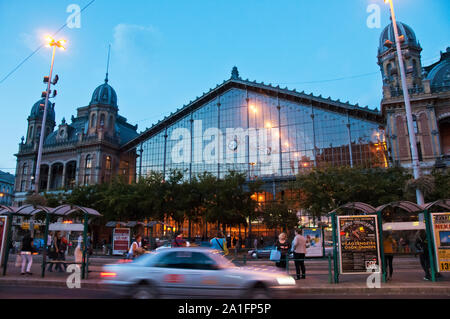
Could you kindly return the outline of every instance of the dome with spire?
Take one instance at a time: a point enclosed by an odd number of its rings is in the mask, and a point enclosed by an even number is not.
[[[105,105],[109,105],[117,108],[118,107],[117,102],[117,95],[114,89],[108,84],[108,80],[106,79],[104,84],[103,84],[96,88],[92,96],[91,100],[90,105],[100,104]]]
[[[403,35],[405,38],[404,44],[420,48],[420,45],[412,28],[404,23],[397,21],[399,37]],[[392,23],[385,27],[385,28],[382,32],[380,37],[379,50],[379,54],[386,52],[389,48],[384,45],[387,40],[395,44],[394,28]]]
[[[44,110],[45,109],[39,105],[43,105],[42,106],[45,104],[45,100],[46,99],[42,98],[34,104],[31,111],[30,116],[31,119],[43,119]],[[47,120],[55,122],[55,111],[53,105],[49,100],[47,106],[48,107],[47,116]]]

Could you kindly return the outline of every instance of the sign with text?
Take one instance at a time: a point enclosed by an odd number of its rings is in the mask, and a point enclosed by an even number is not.
[[[113,232],[113,255],[122,255],[128,252],[130,245],[130,229],[128,228],[115,228]]]
[[[6,216],[0,216],[0,265],[3,265],[4,257],[6,249],[7,241],[7,227],[8,217]]]
[[[322,229],[320,228],[303,228],[303,235],[307,240],[306,258],[307,257],[323,257],[323,242]]]
[[[450,272],[450,213],[432,213],[431,216],[432,221],[432,225],[436,255],[436,259],[438,267],[439,272]]]
[[[375,269],[378,265],[377,269],[381,269],[380,264],[380,252],[378,230],[378,223],[376,215],[365,215],[363,216],[338,216],[338,233],[340,253],[340,270],[341,274],[367,274],[367,269]]]

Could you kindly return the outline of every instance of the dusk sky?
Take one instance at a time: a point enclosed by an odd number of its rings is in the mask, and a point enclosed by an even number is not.
[[[140,132],[230,77],[232,67],[237,66],[242,78],[285,87],[370,107],[379,109],[382,93],[382,81],[376,59],[380,33],[389,21],[389,10],[382,0],[132,0],[125,1],[97,0],[81,13],[81,28],[64,28],[55,38],[68,39],[67,50],[57,52],[54,72],[60,76],[56,101],[56,121],[59,125],[64,116],[69,123],[72,115],[76,115],[76,108],[88,105],[93,92],[105,79],[108,45],[112,45],[109,75],[109,84],[117,91],[120,114],[133,124],[138,124]],[[20,138],[27,133],[27,119],[33,105],[45,89],[42,79],[50,71],[51,49],[42,48],[6,79],[7,75],[44,42],[44,35],[54,33],[63,26],[70,14],[65,11],[69,5],[76,4],[83,8],[92,0],[0,0],[0,93],[2,97],[0,123],[1,148],[0,159],[0,170],[15,173],[16,159]],[[395,0],[397,19],[413,28],[422,47],[422,63],[427,66],[439,60],[440,52],[450,46],[450,0]],[[381,28],[368,28],[367,23],[369,4],[378,4],[381,9]]]

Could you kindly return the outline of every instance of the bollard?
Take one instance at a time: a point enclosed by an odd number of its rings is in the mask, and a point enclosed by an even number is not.
[[[244,265],[246,265],[247,261],[247,256],[245,253],[243,258],[244,262]]]

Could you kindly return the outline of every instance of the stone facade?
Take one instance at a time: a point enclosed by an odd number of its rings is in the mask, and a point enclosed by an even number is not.
[[[422,49],[412,29],[404,23],[398,23],[399,35],[402,42],[402,48],[414,122],[414,127],[417,138],[420,165],[425,172],[429,172],[434,167],[442,168],[450,165],[450,48],[443,52],[439,61],[429,66],[422,66],[421,57]],[[392,24],[385,28],[381,35],[378,56],[378,62],[383,78],[383,99],[381,103],[382,112],[386,120],[386,135],[393,164],[411,168],[411,155],[406,115],[393,29]]]
[[[138,136],[137,127],[129,124],[126,119],[118,114],[117,95],[106,79],[104,83],[96,89],[88,106],[78,108],[76,117],[72,116],[70,125],[64,118],[59,126],[55,125],[55,109],[54,104],[49,104],[44,146],[40,173],[39,192],[64,191],[69,191],[77,185],[89,185],[109,182],[115,175],[125,175],[128,181],[134,180],[136,157],[135,149],[125,153],[120,150],[121,146]],[[28,120],[28,128],[27,137],[22,139],[17,156],[15,188],[15,205],[21,205],[29,193],[34,190],[34,179],[36,172],[36,165],[43,114],[44,100],[40,100],[33,107]]]

